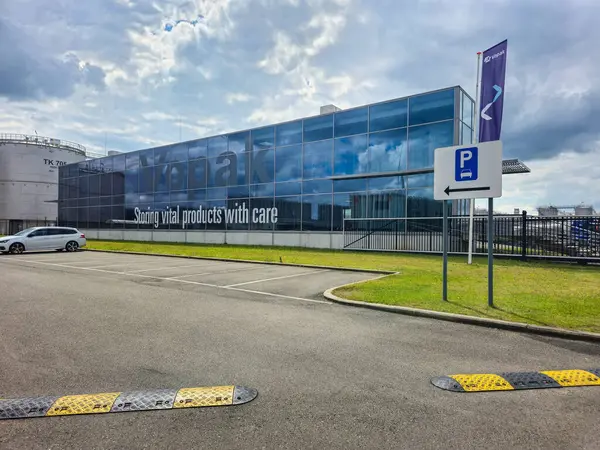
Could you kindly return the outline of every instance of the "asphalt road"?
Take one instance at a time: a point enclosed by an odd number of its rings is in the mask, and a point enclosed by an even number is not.
[[[69,254],[36,254],[0,257],[0,398],[236,384],[258,389],[260,395],[253,402],[238,406],[0,421],[0,449],[128,448],[293,449],[299,448],[456,449],[600,449],[598,425],[600,410],[600,387],[592,387],[467,394],[439,390],[429,383],[431,377],[456,373],[519,371],[600,367],[600,346],[341,306],[324,302],[319,293],[330,286],[370,278],[369,274],[243,264],[85,253]]]

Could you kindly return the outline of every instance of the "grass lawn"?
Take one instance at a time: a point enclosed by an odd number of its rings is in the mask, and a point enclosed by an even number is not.
[[[537,262],[525,262],[495,259],[495,308],[487,307],[487,259],[474,258],[472,266],[466,265],[466,257],[451,257],[449,261],[449,302],[441,302],[441,256],[334,251],[294,248],[179,244],[88,240],[88,248],[94,249],[202,256],[275,262],[294,263],[396,271],[400,274],[337,290],[335,295],[354,300],[412,307],[572,329],[600,332],[600,267]]]

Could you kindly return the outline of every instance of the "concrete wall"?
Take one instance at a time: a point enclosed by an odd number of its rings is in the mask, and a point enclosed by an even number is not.
[[[252,232],[236,231],[223,232],[219,231],[184,231],[118,230],[81,230],[91,239],[141,241],[166,242],[195,243],[240,245],[275,246],[302,247],[312,248],[343,249],[343,233],[314,232],[306,233],[282,232],[264,232],[256,231]]]
[[[58,199],[58,169],[59,165],[77,162],[84,160],[85,156],[69,149],[17,143],[9,143],[1,142],[0,147],[0,219],[25,220],[56,220],[58,212],[56,200]]]

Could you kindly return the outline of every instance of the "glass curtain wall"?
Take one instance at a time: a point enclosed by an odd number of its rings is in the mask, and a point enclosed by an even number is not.
[[[441,216],[441,203],[433,200],[433,172],[402,177],[392,173],[401,171],[433,168],[434,148],[455,145],[472,135],[472,101],[459,87],[439,91],[255,129],[92,160],[61,167],[59,174],[59,223],[84,229],[106,228],[222,230],[342,231],[344,218],[384,218]]]

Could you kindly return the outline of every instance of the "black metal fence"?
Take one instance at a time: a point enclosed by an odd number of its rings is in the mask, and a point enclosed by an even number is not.
[[[522,259],[533,258],[573,259],[600,261],[600,216],[571,216],[549,217],[530,216],[525,212],[520,215],[494,216],[494,229],[493,250],[494,254],[518,257]],[[441,253],[443,249],[443,218],[429,218],[381,219],[344,219],[344,248],[351,250],[390,251],[407,252]],[[469,217],[461,216],[448,218],[449,252],[456,254],[466,254],[469,250]],[[486,254],[488,249],[487,228],[488,216],[473,216],[473,254]]]

